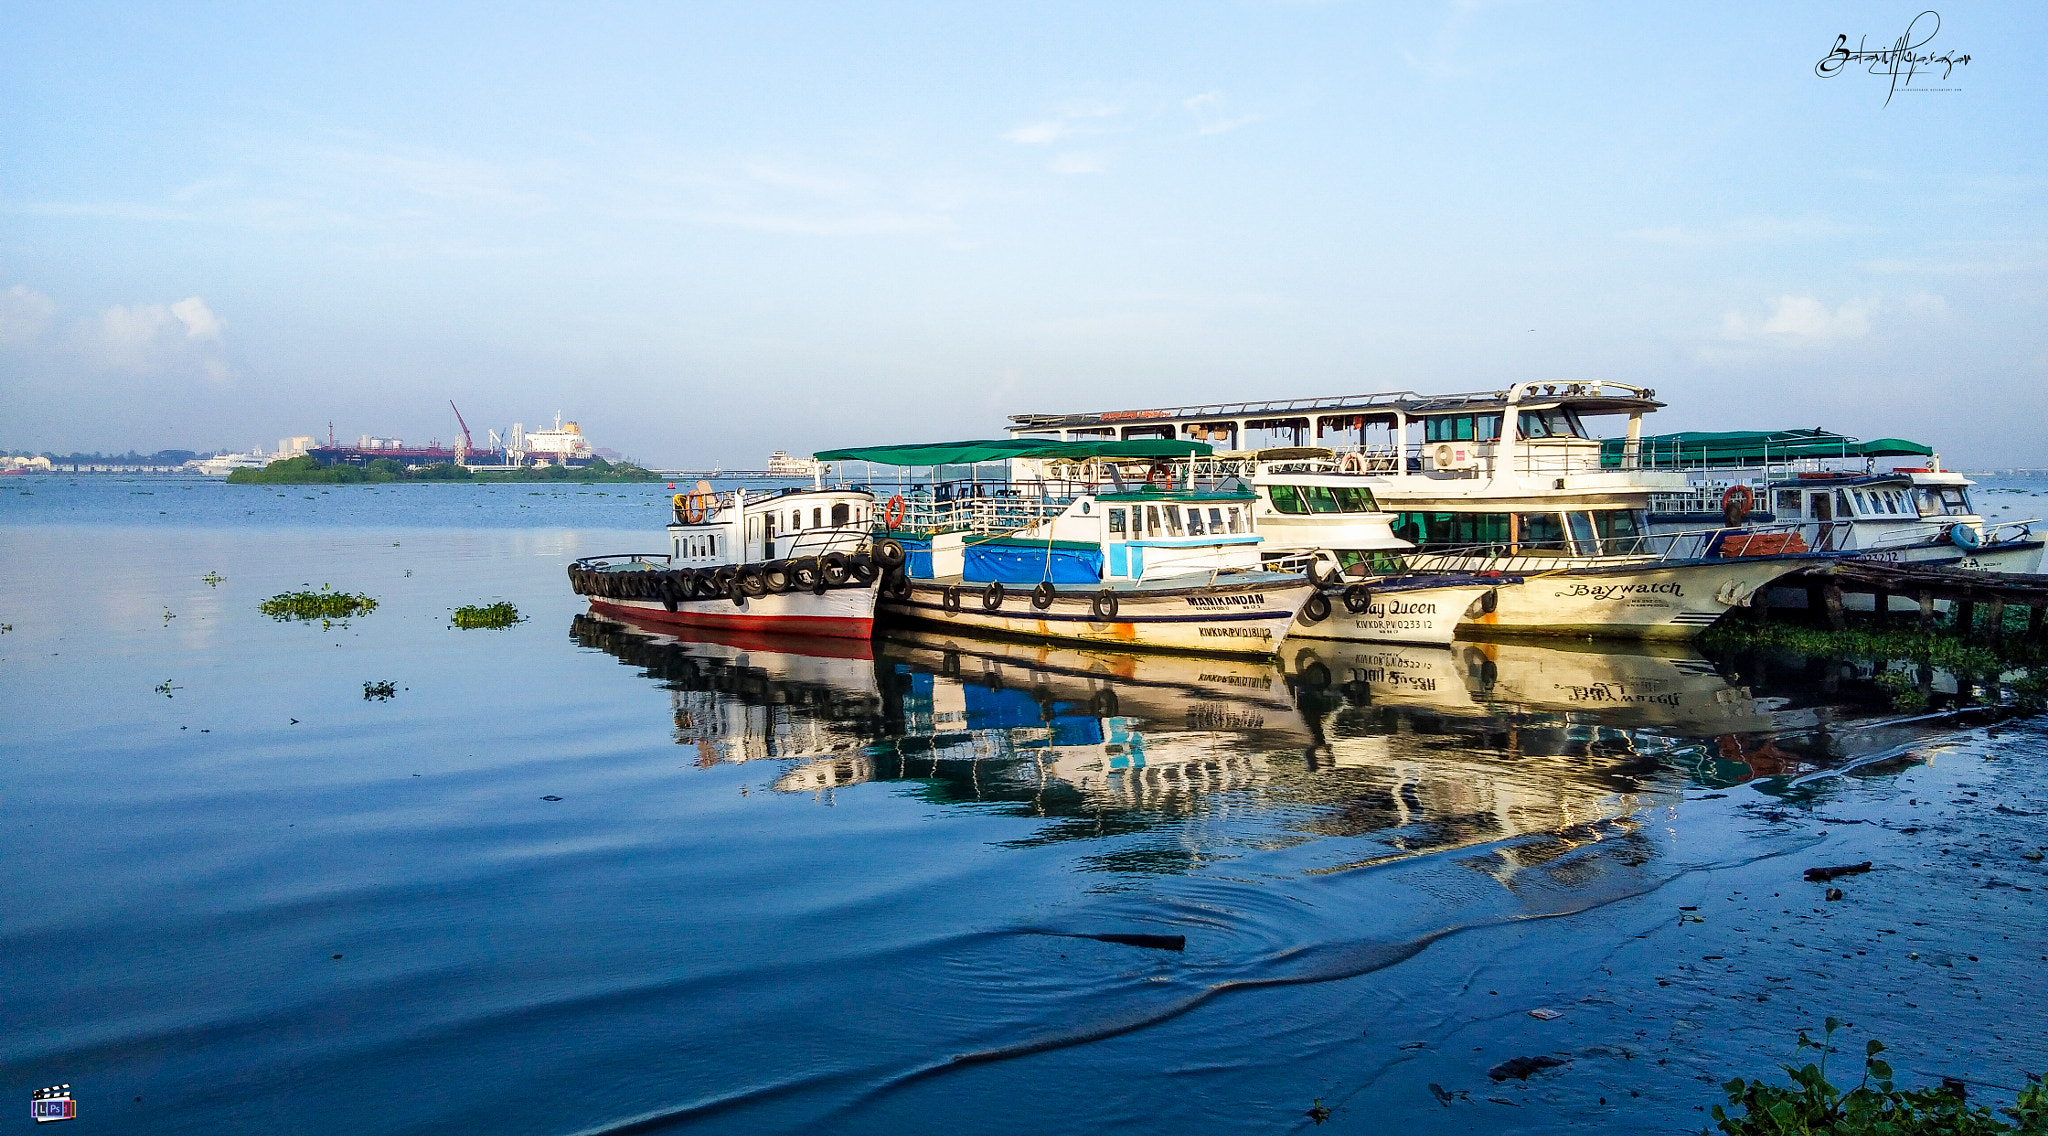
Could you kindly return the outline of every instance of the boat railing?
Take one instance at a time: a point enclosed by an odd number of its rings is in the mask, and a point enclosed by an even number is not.
[[[1795,525],[1765,525],[1600,538],[1589,541],[1565,542],[1549,547],[1533,547],[1528,543],[1501,542],[1453,546],[1424,546],[1409,556],[1411,570],[1427,571],[1454,569],[1522,574],[1633,563],[1662,563],[1750,557],[1799,555],[1833,550],[1813,547]]]
[[[789,547],[788,556],[793,557],[821,555],[827,552],[836,551],[849,553],[857,551],[867,543],[868,533],[862,528],[842,527],[805,530],[794,537]]]
[[[1063,483],[1035,483],[980,483],[985,491],[972,495],[945,495],[919,492],[891,495],[882,511],[887,525],[896,532],[929,533],[963,531],[992,534],[1026,529],[1065,512],[1075,495],[1049,495],[1042,490],[1070,488]],[[893,516],[900,508],[900,517]]]

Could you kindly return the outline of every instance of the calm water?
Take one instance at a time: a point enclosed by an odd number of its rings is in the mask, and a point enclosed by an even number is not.
[[[71,1082],[85,1122],[109,1132],[559,1133],[651,1131],[1296,1131],[1320,1098],[1339,1129],[1581,1128],[1593,1095],[1614,1127],[1696,1127],[1731,1059],[1781,1060],[1788,1032],[1836,1006],[1741,1008],[1717,989],[1691,1008],[1648,1008],[1669,986],[1619,990],[1654,964],[1688,890],[1824,855],[1850,823],[1896,831],[1880,813],[1934,781],[1965,802],[1999,784],[2020,841],[2038,782],[1998,782],[2024,765],[1937,763],[2048,753],[2038,727],[1894,721],[1867,673],[1797,660],[1706,660],[1688,651],[1466,644],[1446,651],[1286,646],[1278,664],[1108,654],[897,633],[876,643],[683,642],[581,614],[562,571],[575,556],[655,547],[665,487],[242,487],[165,478],[28,478],[0,481],[0,850],[0,1061],[6,1093]],[[1535,1047],[1525,1008],[1561,999],[1621,1016],[1569,1052],[1605,1080],[1492,1083],[1485,1069]],[[333,626],[275,623],[255,610],[272,593],[328,585],[377,597],[376,612]],[[511,599],[528,619],[502,632],[451,629],[454,606]],[[1980,1038],[1973,1071],[2040,1064],[2039,1030],[2030,1046]],[[1886,1004],[1899,1029],[1963,1028],[1953,1007],[1906,1003]],[[2039,913],[2024,904],[1976,927],[2025,940]],[[1184,935],[1178,953],[1086,937]]]

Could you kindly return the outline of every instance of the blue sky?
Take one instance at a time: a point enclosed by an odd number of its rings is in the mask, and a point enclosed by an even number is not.
[[[1001,434],[1006,414],[1376,391],[1493,389],[1517,380],[1601,378],[1654,386],[1668,402],[1652,429],[1826,428],[1928,440],[1956,464],[2048,465],[2048,6],[1972,3],[1943,8],[1931,49],[1971,55],[1937,91],[1902,91],[1856,68],[1824,79],[1813,68],[1840,33],[1888,44],[1924,9],[1917,4],[1747,5],[1216,3],[997,5],[4,5],[0,106],[0,449],[243,448],[301,432],[451,438],[453,398],[476,431],[565,412],[600,444],[664,465],[759,466],[769,450]]]

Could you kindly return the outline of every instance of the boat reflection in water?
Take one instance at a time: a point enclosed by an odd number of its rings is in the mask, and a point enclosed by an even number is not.
[[[1729,768],[1730,754],[1768,753],[1774,774],[1817,766],[1813,726],[1824,711],[1754,695],[1681,646],[1460,643],[1451,648],[1290,641],[1276,661],[1110,651],[919,630],[894,632],[875,643],[727,637],[690,641],[585,615],[575,622],[575,638],[644,670],[671,690],[677,743],[695,750],[697,764],[779,761],[771,787],[832,802],[837,791],[868,783],[909,782],[924,799],[1045,818],[1039,840],[1085,839],[1151,831],[1185,844],[1197,826],[1239,841],[1291,843],[1333,837],[1368,840],[1370,847],[1349,849],[1339,868],[1534,834],[1555,836],[1500,852],[1507,872],[1517,859],[1561,854],[1580,841],[1625,836],[1643,805],[1670,802],[1689,781],[1745,779],[1750,770]],[[1140,864],[1145,857],[1119,851],[1111,868]]]

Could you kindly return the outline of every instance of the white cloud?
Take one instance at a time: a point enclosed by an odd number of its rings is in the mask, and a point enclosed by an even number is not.
[[[1110,129],[1102,122],[1123,113],[1121,105],[1099,102],[1077,102],[1062,107],[1054,118],[1018,127],[1002,135],[1007,140],[1025,145],[1045,145],[1065,138],[1106,133]]]
[[[16,285],[0,294],[0,344],[24,345],[40,339],[55,313],[56,305],[49,298],[22,285]]]
[[[1199,135],[1218,134],[1233,130],[1258,120],[1259,116],[1254,114],[1229,115],[1224,108],[1225,100],[1220,91],[1211,91],[1184,99],[1183,106],[1197,117]]]
[[[1070,131],[1070,124],[1057,120],[1050,120],[1013,129],[1004,135],[1005,139],[1022,144],[1035,145],[1050,143],[1066,136]]]
[[[1050,167],[1054,172],[1071,175],[1101,172],[1104,167],[1099,155],[1082,152],[1071,152],[1059,155],[1050,163]]]
[[[227,371],[217,358],[202,345],[219,342],[224,324],[198,296],[168,304],[114,305],[80,327],[76,337],[81,354],[104,368],[142,374],[200,366],[209,377],[224,378]]]
[[[218,340],[224,324],[209,308],[202,298],[194,296],[169,305],[169,312],[185,325],[187,338],[202,339]]]
[[[1874,299],[1849,300],[1832,310],[1815,297],[1786,295],[1771,301],[1769,313],[1760,319],[1734,310],[1725,313],[1722,320],[1722,338],[1729,341],[1777,343],[1793,345],[1821,345],[1862,337],[1870,331],[1870,316],[1878,306]]]

